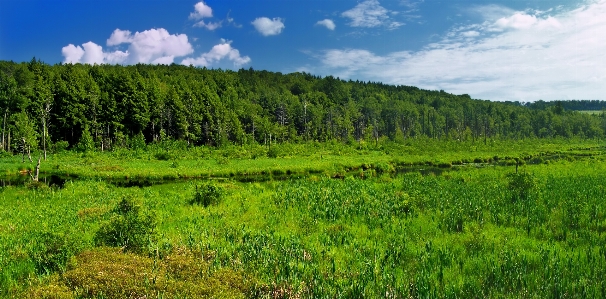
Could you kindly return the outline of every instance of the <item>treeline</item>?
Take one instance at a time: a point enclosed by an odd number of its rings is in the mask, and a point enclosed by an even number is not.
[[[600,111],[606,109],[606,101],[594,100],[576,100],[558,101],[548,102],[541,100],[531,103],[526,103],[526,106],[535,109],[546,109],[551,108],[559,110],[563,109],[563,110],[586,111]]]
[[[440,91],[430,91],[408,86],[396,86],[370,82],[346,81],[331,76],[319,77],[304,73],[285,74],[247,69],[236,71],[203,69],[177,65],[136,65],[130,66],[65,64],[49,65],[34,59],[27,63],[0,61],[0,109],[2,117],[2,149],[11,151],[46,147],[53,143],[62,147],[106,150],[116,146],[126,146],[134,141],[148,143],[169,139],[185,141],[192,145],[220,146],[230,144],[319,141],[372,142],[385,138],[398,141],[419,137],[483,142],[495,138],[506,139],[564,137],[578,136],[590,138],[603,137],[606,124],[603,116],[577,113],[551,106],[544,109],[531,109],[523,105],[475,100],[466,95],[455,95]]]

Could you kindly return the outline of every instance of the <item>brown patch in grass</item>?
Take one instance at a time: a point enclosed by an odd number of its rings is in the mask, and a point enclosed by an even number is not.
[[[250,277],[243,272],[225,268],[216,270],[211,266],[211,262],[204,259],[204,254],[190,251],[184,248],[178,248],[162,259],[158,258],[152,258],[125,252],[118,248],[101,247],[81,253],[70,262],[68,269],[60,278],[30,289],[27,297],[32,298],[180,298],[246,298],[266,288],[261,287],[254,278]]]
[[[92,207],[90,208],[86,208],[82,209],[77,212],[78,218],[81,220],[86,220],[95,219],[100,217],[109,211],[109,207]]]

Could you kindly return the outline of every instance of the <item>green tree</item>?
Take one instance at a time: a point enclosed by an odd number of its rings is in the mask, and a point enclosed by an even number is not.
[[[22,162],[24,162],[25,154],[27,154],[30,161],[32,161],[31,154],[31,150],[37,148],[37,141],[38,135],[34,127],[34,122],[29,119],[28,115],[24,112],[18,112],[20,113],[13,114],[11,118],[12,125],[13,139],[14,141],[13,148],[22,153]]]

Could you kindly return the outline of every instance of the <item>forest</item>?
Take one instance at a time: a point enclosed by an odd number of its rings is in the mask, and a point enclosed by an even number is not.
[[[373,82],[347,81],[330,76],[322,77],[304,73],[285,74],[274,72],[241,69],[237,71],[188,67],[177,65],[102,65],[64,64],[48,65],[34,58],[28,63],[0,61],[0,110],[2,114],[2,148],[9,151],[41,149],[50,146],[73,149],[92,148],[102,151],[118,146],[127,147],[134,141],[149,143],[166,139],[181,140],[188,144],[213,146],[293,142],[338,140],[346,143],[371,142],[386,139],[397,142],[420,137],[465,141],[469,140],[485,142],[489,139],[510,139],[564,137],[602,138],[606,127],[604,114],[592,115],[575,112],[573,108],[597,108],[595,101],[558,102],[550,104],[540,101],[535,103],[499,102],[472,99],[469,95],[455,95],[442,91],[431,91],[409,86],[396,86]]]

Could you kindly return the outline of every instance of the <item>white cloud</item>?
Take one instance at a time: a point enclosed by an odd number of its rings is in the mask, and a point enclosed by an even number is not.
[[[105,43],[109,46],[114,46],[119,45],[123,43],[129,43],[132,41],[131,38],[131,32],[127,30],[125,30],[115,29],[111,36],[110,37]]]
[[[194,23],[194,27],[202,27],[207,29],[211,31],[215,30],[221,27],[222,27],[222,22],[210,22],[206,23],[202,20],[203,21],[200,21],[195,24]]]
[[[283,23],[281,18],[276,18],[270,19],[266,17],[262,17],[255,19],[252,23],[255,28],[259,32],[264,36],[276,35],[281,33],[281,32],[285,27],[284,23]]]
[[[159,58],[172,56],[176,57],[183,56],[193,53],[193,49],[191,45],[188,41],[188,37],[184,34],[174,35],[169,34],[167,30],[160,28],[158,29],[152,29],[141,32],[137,32],[133,35],[129,36],[129,43],[128,51],[129,55],[127,61],[129,63],[149,63]]]
[[[316,24],[316,25],[320,25],[325,27],[330,30],[334,30],[336,27],[335,23],[330,19],[325,19],[320,21],[319,20]]]
[[[82,63],[93,64],[102,64],[104,61],[104,54],[101,46],[98,45],[92,42],[87,42],[82,45],[84,52],[83,56],[81,57],[81,61]]]
[[[471,31],[467,31],[461,32],[461,35],[464,37],[469,37],[467,38],[476,37],[480,35],[480,33],[479,32],[474,30],[469,30]]]
[[[235,67],[240,67],[243,65],[250,63],[251,59],[247,56],[241,56],[240,52],[236,49],[231,46],[231,41],[224,40],[222,39],[220,43],[216,45],[208,52],[201,55],[197,58],[187,58],[182,61],[182,65],[192,65],[202,67],[202,66],[207,67],[226,59],[227,60],[232,62]]]
[[[213,16],[212,8],[206,4],[202,1],[194,5],[195,11],[189,14],[189,19],[196,20],[200,20],[194,24],[193,27],[200,27],[205,28],[208,30],[213,31],[223,26],[223,21],[213,22],[206,22],[202,19],[214,17]],[[234,19],[230,19],[228,14],[228,21],[227,19],[228,24],[232,23]]]
[[[104,63],[109,64],[121,64],[125,62],[128,58],[129,53],[117,50],[113,52],[105,53],[105,58]]]
[[[84,50],[80,46],[76,46],[72,44],[70,44],[62,48],[62,54],[64,57],[64,63],[79,63],[81,58],[84,54]]]
[[[190,12],[189,19],[191,19],[198,20],[204,18],[212,17],[213,16],[212,12],[212,8],[204,3],[203,1],[197,3],[194,5],[195,11],[191,13]]]
[[[469,12],[480,15],[484,20],[493,22],[498,19],[509,16],[514,15],[515,11],[507,7],[499,5],[493,4],[487,5],[473,6],[468,9]]]
[[[606,1],[601,0],[567,11],[558,11],[549,17],[543,13],[518,12],[492,7],[483,23],[451,29],[440,42],[431,44],[416,52],[402,51],[381,55],[363,49],[333,49],[324,51],[315,56],[321,61],[321,66],[312,70],[318,73],[337,75],[346,78],[379,81],[393,84],[412,85],[435,90],[442,89],[457,94],[467,93],[476,98],[495,100],[516,100],[523,101],[569,99],[603,99],[606,92],[606,39],[600,38],[606,30]]]
[[[159,64],[168,65],[172,63],[173,63],[175,57],[171,55],[169,56],[165,56],[157,58],[150,63],[155,64]]]
[[[394,14],[395,12],[388,10],[381,6],[378,0],[367,0],[360,3],[353,8],[342,13],[340,16],[351,19],[349,25],[353,27],[358,27],[369,28],[383,26],[387,26],[391,29],[394,29],[405,24],[399,22],[395,22],[390,20],[389,14]]]
[[[116,29],[107,41],[107,46],[116,46],[127,44],[128,46],[127,51],[116,50],[108,52],[104,52],[102,47],[92,42],[84,43],[82,47],[71,44],[62,49],[62,53],[65,58],[63,62],[70,63],[87,63],[91,64],[96,63],[108,63],[112,64],[121,63],[133,64],[138,63],[160,63],[167,64],[172,63],[174,58],[184,56],[192,53],[193,49],[185,34],[173,35],[163,28],[151,29],[133,34],[127,30]]]

